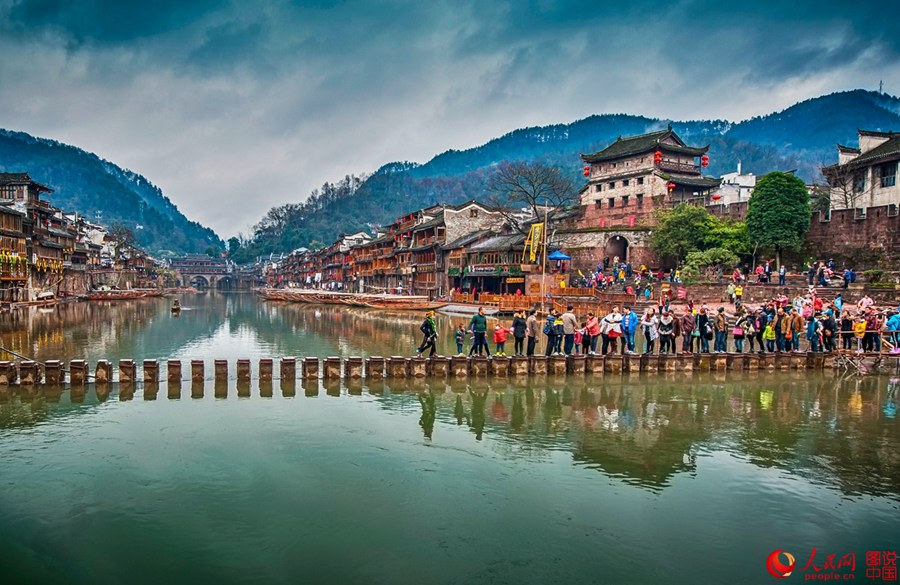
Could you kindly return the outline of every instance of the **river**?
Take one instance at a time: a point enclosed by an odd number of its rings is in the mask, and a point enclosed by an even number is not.
[[[516,381],[392,381],[294,385],[277,381],[269,393],[254,379],[249,396],[153,392],[96,392],[0,397],[0,561],[5,583],[583,583],[775,583],[765,559],[780,549],[796,558],[792,580],[852,575],[866,582],[867,551],[896,552],[900,503],[900,424],[896,418],[897,380],[881,377],[836,379],[829,373],[763,372],[744,374]],[[265,303],[248,294],[209,293],[180,297],[185,308],[176,318],[165,299],[118,303],[81,303],[0,315],[2,346],[38,359],[228,359],[291,356],[410,355],[418,341],[420,315]],[[441,353],[453,353],[453,320],[439,316]]]

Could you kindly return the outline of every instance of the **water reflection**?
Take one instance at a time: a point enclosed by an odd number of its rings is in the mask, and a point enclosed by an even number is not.
[[[263,302],[250,293],[222,293],[211,291],[202,294],[180,295],[182,312],[171,314],[171,299],[159,298],[122,302],[83,302],[62,304],[51,308],[28,308],[0,314],[0,345],[38,360],[83,358],[94,364],[98,359],[205,359],[252,358],[288,356],[412,355],[419,342],[420,313],[384,311],[346,307]],[[438,351],[446,356],[455,353],[453,329],[457,323],[468,323],[465,319],[440,316],[438,320]]]
[[[761,469],[774,469],[829,486],[849,495],[871,494],[900,499],[900,425],[896,417],[898,380],[892,378],[836,379],[787,374],[777,381],[697,376],[690,385],[622,379],[570,383],[560,388],[547,383],[521,385],[480,381],[472,383],[357,384],[354,392],[342,384],[303,383],[308,398],[324,394],[360,402],[371,418],[379,416],[378,410],[406,414],[414,403],[423,439],[440,443],[443,436],[461,427],[504,457],[546,460],[553,451],[570,453],[573,464],[654,492],[668,488],[677,476],[694,476],[712,453],[726,452]],[[90,413],[108,400],[131,401],[137,392],[144,400],[156,400],[160,385],[109,385],[65,390],[58,387],[18,392],[9,388],[0,393],[0,437],[32,427]],[[275,398],[272,383],[213,382],[213,392],[204,392],[204,384],[191,383],[193,401]],[[183,398],[182,384],[163,384],[169,401]],[[278,398],[291,399],[296,393],[294,383],[284,381]]]

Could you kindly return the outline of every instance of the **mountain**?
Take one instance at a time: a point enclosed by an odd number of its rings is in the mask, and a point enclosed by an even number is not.
[[[238,254],[245,259],[275,251],[288,251],[294,248],[332,242],[341,232],[348,233],[391,222],[404,213],[438,203],[459,203],[468,199],[484,197],[484,184],[495,166],[505,161],[534,161],[559,167],[578,184],[582,183],[580,154],[599,151],[621,136],[637,135],[660,129],[669,124],[689,145],[710,145],[710,164],[705,173],[714,177],[735,170],[740,161],[743,172],[761,175],[774,170],[793,170],[807,182],[821,182],[820,167],[837,162],[836,143],[856,146],[858,129],[900,132],[900,98],[872,91],[854,90],[809,99],[779,112],[735,123],[724,120],[671,121],[624,114],[595,115],[572,123],[519,129],[469,150],[447,150],[423,164],[404,162],[388,163],[363,181],[353,176],[315,191],[306,202],[273,208],[259,223],[246,246]]]
[[[212,230],[186,218],[158,187],[142,176],[76,147],[22,133],[0,129],[0,172],[26,172],[36,181],[53,189],[53,193],[43,196],[54,205],[66,211],[75,211],[94,221],[107,225],[122,224],[132,230],[139,245],[150,252],[170,251],[175,253],[204,252],[210,247],[224,249],[224,243]]]

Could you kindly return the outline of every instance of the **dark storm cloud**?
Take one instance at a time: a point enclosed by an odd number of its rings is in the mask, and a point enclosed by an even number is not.
[[[0,0],[0,75],[15,82],[0,86],[0,125],[74,143],[141,172],[160,185],[187,214],[226,235],[245,229],[271,206],[301,199],[313,188],[346,173],[371,170],[390,160],[425,160],[446,149],[471,147],[518,127],[569,121],[595,113],[622,112],[674,118],[741,118],[767,113],[819,94],[900,78],[900,35],[893,34],[894,2],[771,2],[538,0],[332,1],[118,1]]]
[[[226,4],[220,0],[156,0],[152,1],[82,0],[22,0],[15,4],[9,14],[9,23],[22,31],[33,31],[37,29],[47,28],[59,31],[69,40],[77,44],[86,42],[107,43],[124,43],[165,32],[203,18],[213,10]]]

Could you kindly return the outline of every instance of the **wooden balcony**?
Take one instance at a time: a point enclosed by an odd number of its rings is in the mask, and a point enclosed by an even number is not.
[[[662,161],[656,166],[661,170],[679,173],[690,174],[700,176],[701,172],[701,168],[700,165],[685,163],[681,163],[670,161]]]

